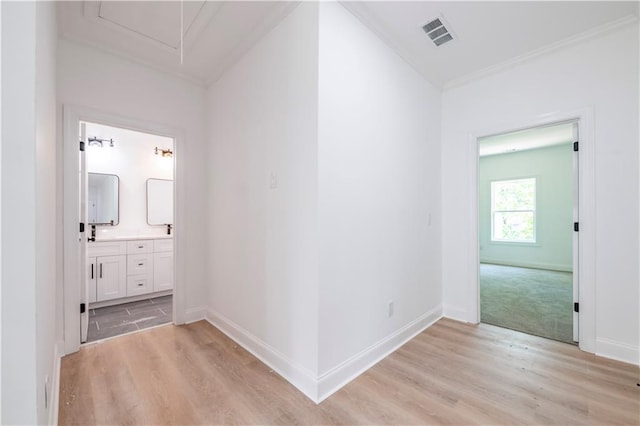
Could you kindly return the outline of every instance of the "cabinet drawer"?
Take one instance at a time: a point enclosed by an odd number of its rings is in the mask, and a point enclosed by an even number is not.
[[[131,255],[130,253],[127,257],[127,275],[132,275],[147,274],[152,273],[153,269],[153,254],[137,254]]]
[[[127,254],[132,254],[153,253],[153,240],[136,240],[132,241],[127,241]]]
[[[138,295],[149,293],[153,291],[153,286],[152,277],[145,275],[136,275],[127,277],[127,290],[126,292],[128,297]]]
[[[162,239],[154,240],[154,252],[158,253],[159,252],[169,252],[173,251],[173,239],[168,238],[166,239]]]
[[[127,243],[123,241],[110,241],[106,242],[91,242],[87,244],[87,256],[90,257],[121,255],[126,254],[127,250]]]

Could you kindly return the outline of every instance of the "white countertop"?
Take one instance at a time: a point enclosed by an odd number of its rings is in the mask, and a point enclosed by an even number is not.
[[[106,242],[115,241],[136,240],[145,240],[168,239],[172,239],[174,235],[158,235],[146,236],[133,235],[129,236],[97,236],[95,242]]]

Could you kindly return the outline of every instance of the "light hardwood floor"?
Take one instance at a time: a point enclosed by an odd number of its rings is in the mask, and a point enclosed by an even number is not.
[[[423,424],[464,425],[476,424],[597,425],[640,424],[640,373],[637,367],[597,357],[580,351],[573,346],[487,325],[475,326],[442,319],[319,405],[314,404],[287,382],[212,326],[204,321],[184,326],[164,326],[85,347],[62,360],[59,421],[60,425],[263,424]]]

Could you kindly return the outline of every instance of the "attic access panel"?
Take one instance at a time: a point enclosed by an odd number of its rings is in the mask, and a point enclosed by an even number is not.
[[[147,38],[155,41],[173,49],[179,49],[180,43],[181,14],[179,1],[100,1],[98,9],[98,18]],[[183,5],[184,23],[183,29],[185,36],[204,8],[206,1],[185,1]]]

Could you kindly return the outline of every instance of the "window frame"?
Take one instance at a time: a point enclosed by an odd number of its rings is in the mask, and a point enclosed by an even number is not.
[[[536,176],[531,176],[527,177],[514,178],[490,180],[490,206],[491,210],[490,215],[490,223],[491,227],[490,232],[490,243],[507,244],[516,244],[533,245],[537,244],[537,196],[538,180]],[[533,195],[533,209],[499,210],[495,209],[495,188],[494,184],[514,182],[518,182],[521,181],[533,181],[534,188]],[[518,212],[532,213],[533,217],[533,237],[531,240],[513,239],[495,239],[495,221],[496,213],[520,213]]]

